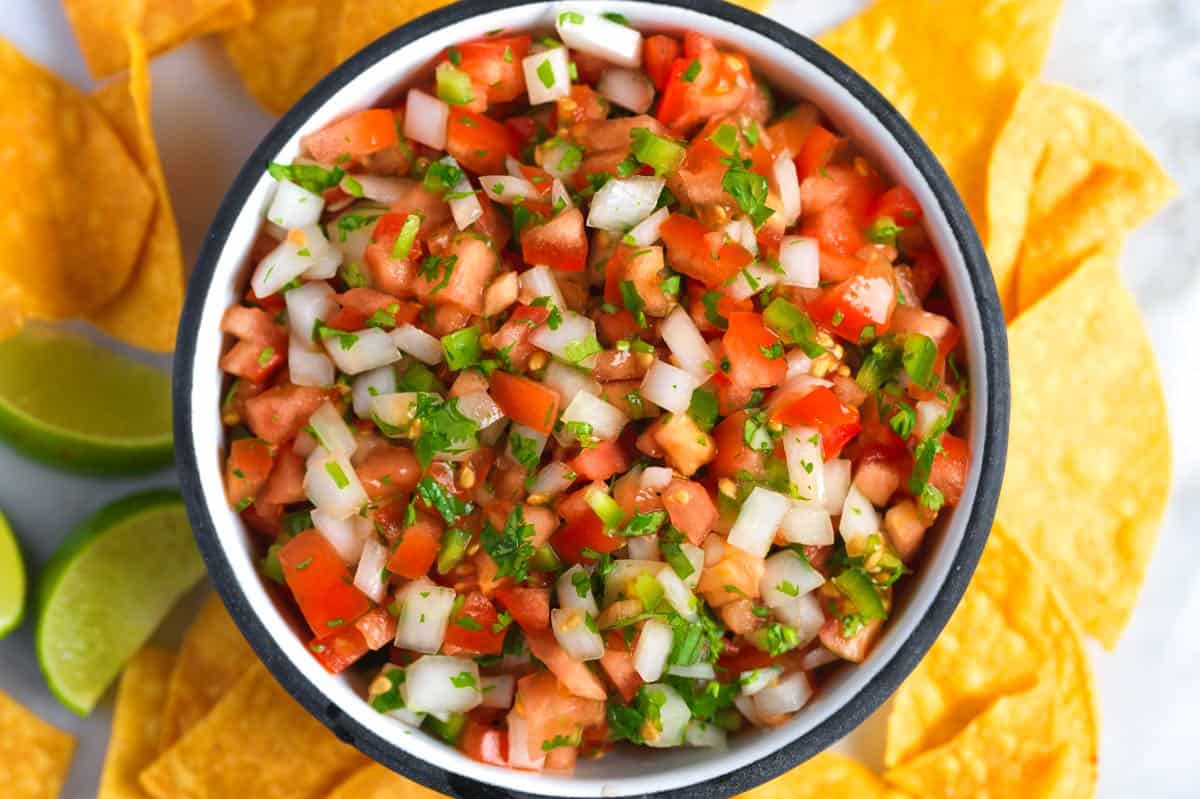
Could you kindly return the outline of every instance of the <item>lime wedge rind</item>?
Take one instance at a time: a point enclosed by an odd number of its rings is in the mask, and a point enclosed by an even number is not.
[[[0,640],[21,625],[25,616],[26,578],[24,563],[18,542],[6,518],[0,512]]]

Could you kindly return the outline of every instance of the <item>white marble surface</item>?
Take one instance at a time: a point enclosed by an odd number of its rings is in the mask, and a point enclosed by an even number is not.
[[[1194,0],[1067,0],[1045,75],[1084,89],[1116,108],[1141,131],[1183,190],[1174,204],[1131,238],[1124,256],[1125,274],[1147,318],[1168,395],[1175,450],[1174,494],[1137,612],[1118,648],[1111,653],[1092,647],[1104,726],[1100,768],[1102,797],[1200,797],[1200,774],[1195,766],[1197,698],[1200,694],[1200,557],[1200,415],[1192,409],[1200,392],[1200,360],[1193,351],[1200,329],[1200,121],[1200,4]],[[272,121],[242,91],[219,46],[210,41],[191,44],[154,62],[155,122],[188,258],[192,258],[228,182]],[[116,496],[142,486],[171,484],[170,472],[135,480],[79,479],[32,464],[0,446],[0,503],[15,525],[35,569],[47,559],[71,525]],[[50,721],[79,734],[80,743],[64,798],[92,798],[106,741],[109,709],[107,702],[88,720],[79,719],[57,705],[45,691],[32,654],[32,625],[0,643],[0,687],[17,696]],[[54,0],[4,0],[0,32],[32,56],[86,89],[91,85],[58,2]],[[769,14],[803,31],[816,32],[859,8],[861,0],[775,0]],[[880,713],[838,746],[876,764],[882,748],[882,717]]]

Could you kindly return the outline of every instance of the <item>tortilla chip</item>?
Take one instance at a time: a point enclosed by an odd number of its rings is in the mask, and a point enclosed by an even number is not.
[[[53,74],[30,61],[6,41],[0,40],[0,81],[5,87],[5,101],[0,111],[0,169],[6,178],[0,185],[0,199],[8,210],[0,224],[0,284],[7,284],[5,304],[30,317],[53,319],[86,314],[110,301],[122,289],[134,271],[154,208],[153,190],[101,114],[85,96]]]
[[[890,100],[922,136],[948,172],[981,233],[985,218],[985,168],[995,141],[1023,87],[1040,72],[1062,0],[960,0],[951,3],[882,0],[821,37],[819,41],[863,75]]]
[[[90,316],[94,324],[114,337],[133,345],[158,352],[169,352],[173,349],[184,292],[184,269],[178,231],[152,128],[150,78],[144,42],[131,30],[129,41],[131,67],[128,78],[109,84],[95,93],[95,101],[155,189],[157,201],[148,237],[132,277],[120,295]]]
[[[164,649],[148,646],[139,651],[126,666],[119,685],[109,742],[100,782],[97,799],[147,799],[147,795],[138,782],[138,774],[157,757],[160,733],[161,711],[166,694],[167,683],[175,658],[174,654]]]
[[[771,0],[728,0],[732,3],[753,11],[761,13],[770,5]]]
[[[1122,238],[1164,206],[1178,191],[1135,130],[1097,101],[1069,87],[1035,81],[1024,90],[997,141],[989,166],[987,209],[987,248],[1001,297],[1010,319],[1029,308],[1070,273],[1083,257]]]
[[[1095,794],[1098,727],[1093,686],[1080,634],[1070,613],[1053,587],[1043,580],[1036,561],[999,526],[992,533],[971,591],[999,592],[1003,600],[1025,605],[1024,589],[1034,589],[1044,610],[1040,615],[1039,626],[1043,656],[1036,683],[1022,692],[1000,696],[946,743],[922,753],[885,774],[886,779],[915,796],[1017,798],[1081,799]]]
[[[129,53],[125,43],[125,30],[131,26],[141,34],[151,55],[159,54],[177,46],[196,36],[248,21],[254,9],[246,9],[246,0],[63,0],[63,5],[89,70],[95,78],[106,77],[127,68]]]
[[[7,693],[0,691],[0,781],[5,799],[57,799],[64,783],[75,746],[75,738],[44,722],[10,697]]]
[[[143,787],[156,799],[227,799],[242,796],[258,799],[321,799],[368,759],[338,739],[290,697],[261,664],[255,665],[224,695],[214,709],[140,775]]]
[[[334,53],[343,0],[256,0],[254,22],[225,35],[226,49],[249,92],[266,108],[274,113],[283,113],[336,65]]]
[[[345,61],[361,49],[383,35],[419,16],[447,5],[449,0],[406,0],[402,3],[395,0],[344,0],[339,34],[336,49],[338,63]]]
[[[258,659],[225,609],[219,597],[214,594],[199,612],[185,636],[169,682],[163,716],[159,751],[166,751],[209,712]]]
[[[1111,648],[1115,645],[1133,609],[1153,549],[1169,491],[1171,456],[1166,408],[1152,348],[1133,297],[1121,281],[1115,252],[1109,251],[1086,259],[1070,277],[1014,322],[1009,331],[1012,407],[1006,475],[996,518],[1043,563],[1086,630]]]
[[[325,799],[442,799],[443,795],[415,783],[376,763],[372,763],[358,771],[328,795]]]
[[[828,751],[819,754],[793,770],[757,788],[740,795],[735,799],[831,799],[836,796],[857,799],[901,799],[902,794],[889,787],[883,780],[857,761],[840,754]]]

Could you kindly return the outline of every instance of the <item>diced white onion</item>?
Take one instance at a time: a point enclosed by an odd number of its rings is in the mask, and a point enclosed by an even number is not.
[[[697,601],[691,591],[683,582],[672,568],[664,568],[659,571],[656,578],[663,590],[665,599],[678,613],[681,617],[690,622],[694,622],[698,619]]]
[[[407,96],[404,124],[404,135],[408,138],[437,150],[445,150],[450,107],[444,102],[418,89],[410,89]]]
[[[675,413],[683,413],[687,411],[694,391],[699,386],[699,382],[693,374],[659,360],[654,360],[643,379],[640,390],[642,397],[660,407]]]
[[[371,204],[364,206],[351,206],[333,222],[327,224],[330,246],[337,250],[341,255],[343,262],[351,263],[364,261],[366,249],[372,242],[378,219],[373,219],[366,224],[351,230],[339,230],[338,225],[344,217],[361,217],[365,214],[378,217],[380,210],[378,205]]]
[[[816,592],[810,592],[772,609],[775,616],[778,620],[796,631],[799,646],[805,646],[816,638],[825,621],[825,617],[819,596]]]
[[[555,178],[552,183],[551,190],[551,198],[552,206],[557,210],[562,209],[566,209],[574,207],[570,194],[560,179]]]
[[[662,190],[665,185],[665,179],[645,176],[634,176],[627,178],[614,178],[607,181],[593,197],[587,220],[587,226],[619,233],[623,233],[644,220],[654,211]]]
[[[748,696],[753,696],[774,682],[784,672],[781,666],[767,666],[740,673],[738,679],[741,695]]]
[[[538,192],[530,181],[523,177],[504,175],[490,175],[480,177],[480,184],[488,198],[503,205],[512,205],[517,201],[538,197]]]
[[[365,544],[365,538],[356,522],[357,517],[336,518],[318,508],[311,512],[312,524],[334,548],[346,565],[353,565],[358,562]]]
[[[756,710],[762,715],[777,715],[793,713],[803,708],[812,695],[812,689],[807,677],[803,672],[797,671],[780,679],[754,696],[753,700]]]
[[[597,84],[597,90],[601,96],[606,98],[616,105],[638,114],[644,113],[650,109],[655,95],[655,89],[649,78],[639,70],[626,68],[614,68],[605,70]]]
[[[657,535],[630,537],[626,541],[629,557],[638,560],[662,560]]]
[[[289,239],[295,238],[300,248],[297,253],[303,258],[308,258],[309,264],[302,275],[309,280],[328,279],[335,276],[343,260],[343,254],[327,238],[323,230],[317,224],[305,227],[293,229],[289,234]]]
[[[530,494],[538,494],[550,498],[558,496],[571,487],[575,480],[575,473],[565,464],[557,460],[548,464],[537,473],[531,485]]]
[[[804,600],[809,593],[824,584],[824,577],[810,566],[797,554],[790,550],[784,550],[767,558],[760,584],[760,592],[764,604],[789,625],[793,619],[803,618]]]
[[[505,155],[505,166],[507,174],[514,177],[521,178],[525,177],[521,162],[511,154]]]
[[[553,359],[547,366],[542,381],[548,387],[556,391],[560,394],[564,406],[570,403],[580,391],[599,396],[602,390],[600,384],[596,381],[586,372]]]
[[[578,11],[575,7],[564,11],[561,6],[557,15],[556,30],[562,40],[568,47],[585,52],[617,65],[634,68],[641,66],[642,50],[642,35],[634,28],[615,22],[597,14]]]
[[[465,712],[478,706],[483,701],[480,689],[478,665],[472,660],[460,657],[425,655],[414,662],[406,669],[406,679],[401,688],[402,696],[407,707],[415,712],[444,713],[456,713]]]
[[[373,535],[369,535],[364,542],[354,579],[355,587],[377,604],[383,604],[387,589],[387,582],[384,578],[383,573],[390,555],[388,548],[384,545]]]
[[[356,450],[357,444],[356,438],[342,417],[330,402],[326,401],[309,417],[309,425],[315,438],[328,454],[335,455],[351,455]]]
[[[559,607],[570,610],[580,610],[593,616],[597,616],[600,612],[591,588],[591,577],[586,568],[578,564],[573,566],[562,574],[557,581],[556,585]],[[584,589],[581,597],[579,588]],[[577,573],[584,576],[577,578]],[[579,586],[574,583],[579,579]]]
[[[791,543],[814,546],[826,546],[834,543],[834,531],[830,515],[823,506],[794,502],[782,521],[781,530],[784,538]]]
[[[605,588],[603,594],[605,605],[609,605],[626,592],[627,587],[643,573],[653,577],[667,565],[661,562],[626,559],[621,559],[612,561],[612,568],[605,577]]]
[[[624,413],[607,402],[588,393],[580,392],[562,413],[561,418],[564,424],[564,430],[558,435],[561,442],[565,437],[567,443],[575,439],[575,434],[566,429],[569,422],[584,422],[591,425],[593,437],[600,440],[612,440],[617,438],[629,420]]]
[[[878,532],[880,528],[880,519],[877,511],[856,486],[851,485],[842,508],[839,524],[839,532],[851,551],[860,553],[867,537]]]
[[[519,462],[512,450],[512,441],[514,436],[519,436],[522,438],[533,442],[533,451],[540,457],[548,440],[547,435],[518,423],[513,423],[510,431],[509,438],[506,448],[506,452],[509,458],[515,463]]]
[[[916,419],[914,427],[914,432],[917,437],[922,439],[929,436],[935,424],[940,421],[947,411],[947,407],[942,403],[932,400],[922,400],[917,403],[915,408],[916,414]]]
[[[351,375],[355,375],[394,363],[400,359],[401,355],[389,334],[378,328],[367,328],[351,334],[354,338],[339,336],[332,337],[324,342],[325,349],[340,371]]]
[[[657,210],[633,227],[627,235],[634,247],[647,247],[655,244],[660,238],[660,229],[662,225],[670,215],[670,210],[664,207]]]
[[[727,735],[725,730],[714,724],[693,719],[689,723],[685,732],[685,742],[688,746],[724,749],[727,745]]]
[[[780,247],[780,263],[784,271],[782,282],[784,285],[808,288],[816,288],[820,285],[819,264],[819,247],[816,239],[800,236],[789,236],[783,238]]]
[[[483,208],[468,177],[463,177],[450,192],[452,198],[447,201],[454,221],[459,230],[465,230],[477,221],[483,216]]]
[[[823,646],[816,646],[801,657],[800,662],[800,666],[803,670],[808,671],[839,661],[839,657],[831,651]]]
[[[596,326],[592,319],[572,311],[563,310],[562,319],[556,330],[546,324],[540,325],[529,335],[529,341],[535,346],[567,362],[574,362],[571,356],[580,346],[582,342],[596,339]],[[586,369],[595,364],[595,355],[590,355],[577,363]]]
[[[286,285],[300,277],[313,263],[312,258],[300,255],[301,247],[289,240],[285,240],[263,258],[256,267],[251,280],[251,286],[256,296],[263,298],[275,294]]]
[[[800,349],[795,349],[787,354],[787,371],[785,379],[789,381],[797,377],[810,374],[812,363],[812,359]]]
[[[371,412],[371,402],[373,397],[396,392],[397,383],[394,366],[388,365],[358,375],[354,380],[352,388],[352,397],[354,413],[360,418],[369,419]]]
[[[442,645],[456,595],[453,589],[436,585],[427,578],[422,577],[407,584],[398,594],[397,600],[401,607],[395,643],[397,647],[430,654],[436,653]],[[420,708],[440,711],[442,708]]]
[[[288,180],[280,180],[276,189],[275,194],[267,213],[267,219],[273,223],[287,229],[304,227],[315,224],[319,221],[324,208],[324,201],[321,196],[313,193]]]
[[[389,205],[403,198],[412,186],[412,181],[407,178],[359,173],[348,177],[353,179],[358,185],[364,198]],[[346,187],[346,179],[343,179],[342,186]]]
[[[665,467],[648,467],[641,473],[640,484],[642,488],[656,491],[660,491],[666,488],[674,478],[674,473],[672,469]]]
[[[484,676],[480,678],[482,697],[481,706],[499,709],[507,709],[513,706],[516,679],[513,674],[504,674],[496,676]]]
[[[549,298],[551,305],[561,311],[565,311],[567,307],[563,296],[555,278],[549,267],[540,264],[527,270],[520,275],[520,300],[524,303],[529,304],[541,297]]]
[[[682,744],[687,726],[691,720],[691,713],[689,707],[679,694],[669,685],[658,683],[646,686],[642,690],[650,695],[661,694],[664,700],[659,708],[661,728],[659,736],[653,740],[647,740],[645,745],[657,748],[678,746]]]
[[[683,543],[679,545],[682,552],[692,566],[692,572],[683,581],[685,585],[694,590],[698,585],[706,559],[704,550],[700,547],[687,543]],[[710,539],[716,538],[719,542],[720,536],[709,536]]]
[[[669,624],[657,618],[651,618],[644,623],[634,651],[634,663],[635,669],[644,681],[652,683],[662,677],[673,643],[673,633]]]
[[[738,694],[734,699],[734,705],[744,718],[756,726],[764,726],[757,710],[754,705],[753,697]]]
[[[739,272],[727,288],[726,293],[735,300],[745,300],[768,288],[779,284],[783,278],[782,274],[771,267],[759,262],[755,262]]]
[[[368,418],[372,416],[376,417],[382,422],[389,426],[407,429],[413,418],[417,402],[422,392],[381,393],[370,398]]]
[[[480,429],[487,428],[504,417],[503,412],[486,390],[477,390],[463,395],[458,398],[458,410],[465,417],[477,423]]]
[[[289,336],[288,363],[289,376],[292,383],[303,386],[324,387],[333,387],[336,377],[335,370],[332,362],[324,353],[312,351],[294,336]]]
[[[701,385],[713,375],[715,360],[711,349],[688,312],[680,304],[663,321],[660,326],[660,334],[675,358],[680,367],[692,375]]]
[[[734,241],[750,252],[754,256],[758,256],[758,246],[753,225],[746,217],[741,217],[731,220],[725,224],[722,231]]]
[[[790,152],[785,151],[777,156],[773,163],[772,170],[776,191],[779,198],[781,214],[785,227],[789,227],[799,218],[802,209],[801,204],[800,185],[798,175],[793,157]]]
[[[558,139],[553,139],[541,146],[540,150],[542,157],[542,167],[547,173],[560,180],[567,180],[577,172],[582,160],[574,155],[575,146],[565,141]],[[565,159],[567,164],[563,165]]]
[[[802,502],[821,503],[824,498],[824,473],[820,433],[814,428],[797,426],[785,428],[783,443],[790,481],[796,489],[798,497]]]
[[[522,59],[522,66],[530,105],[537,105],[554,101],[570,94],[571,82],[567,49],[563,47],[555,47],[541,52],[532,54]]]
[[[529,721],[514,710],[507,715],[508,743],[508,767],[518,769],[539,771],[544,768],[545,760],[544,755],[536,759],[530,758],[528,745],[529,737]]]
[[[293,338],[310,350],[319,349],[313,340],[314,329],[317,321],[325,319],[335,310],[334,290],[325,281],[313,281],[288,291],[284,295],[287,310],[288,322]]]
[[[315,506],[334,518],[347,518],[357,513],[369,500],[347,456],[343,455],[329,456],[322,455],[311,459],[306,469],[304,485],[306,495]]]
[[[440,340],[410,323],[406,323],[391,331],[391,338],[395,347],[429,365],[435,365],[442,362],[444,355]]]
[[[688,679],[711,680],[716,678],[715,670],[711,663],[704,661],[698,661],[698,662],[687,666],[677,665],[669,665],[667,669],[667,674],[674,676],[688,678]]]
[[[554,635],[558,642],[571,657],[584,661],[601,659],[605,652],[604,642],[598,631],[589,625],[587,613],[580,609],[555,608],[551,612],[551,624]]]
[[[851,483],[851,461],[844,459],[837,459],[825,462],[824,469],[825,500],[823,504],[824,508],[831,516],[840,514]]]
[[[790,500],[783,495],[757,485],[745,501],[727,538],[727,543],[759,558],[765,557],[783,518],[790,506]]]
[[[305,431],[301,430],[297,435],[293,443],[293,450],[296,454],[306,458],[319,448],[315,439]]]

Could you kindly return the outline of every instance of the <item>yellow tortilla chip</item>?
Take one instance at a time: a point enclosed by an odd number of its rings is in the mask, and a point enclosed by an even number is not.
[[[819,754],[791,771],[759,787],[740,795],[735,799],[831,799],[836,796],[857,799],[902,799],[902,794],[887,785],[883,780],[857,761],[840,754],[828,751]]]
[[[56,76],[30,61],[8,42],[0,39],[0,84],[5,85],[5,99],[0,114],[0,195],[6,211],[0,223],[0,284],[6,285],[4,304],[32,317],[55,319],[86,314],[114,299],[134,272],[154,209],[154,194],[148,182],[91,100]]]
[[[1083,257],[1122,238],[1164,206],[1178,191],[1135,130],[1098,102],[1070,87],[1036,82],[1025,88],[997,142],[989,165],[987,211],[987,250],[1009,318],[1028,309],[1065,277]]]
[[[995,140],[1025,84],[1039,74],[1062,0],[967,0],[915,3],[910,0],[880,0],[865,11],[820,37],[819,41],[863,75],[890,100],[922,136],[948,172],[980,231],[984,225],[986,165]]]
[[[158,751],[166,751],[211,710],[249,668],[259,661],[241,634],[219,598],[214,594],[201,610],[185,636],[169,682],[163,715]]]
[[[91,74],[97,78],[112,75],[128,67],[128,50],[125,44],[125,30],[131,26],[141,34],[151,55],[156,55],[179,45],[196,36],[248,21],[254,10],[246,8],[246,0],[63,0],[63,6]]]
[[[178,231],[152,128],[150,78],[144,42],[131,30],[129,43],[131,64],[129,77],[105,86],[94,95],[95,101],[155,189],[157,202],[148,237],[132,277],[120,295],[90,316],[94,324],[114,337],[136,346],[159,352],[170,352],[173,347],[184,295],[184,269]]]
[[[75,746],[75,738],[44,722],[0,690],[0,781],[5,799],[57,799],[64,783]]]
[[[1036,683],[1022,692],[1000,696],[946,743],[923,752],[885,774],[886,779],[915,796],[962,797],[997,799],[1084,799],[1095,794],[1098,729],[1093,686],[1079,631],[1057,592],[1040,578],[1041,569],[1020,545],[998,527],[992,533],[980,568],[984,580],[974,582],[971,590],[998,591],[1020,604],[1023,578],[1032,575],[1042,587],[1033,589],[1045,599],[1039,624],[1044,652]],[[1015,575],[1018,584],[1006,582]]]
[[[335,66],[335,46],[344,0],[256,0],[254,22],[225,35],[226,49],[249,92],[266,108],[275,113],[283,113]]]
[[[210,712],[141,774],[142,785],[155,799],[226,799],[243,796],[258,799],[321,799],[368,759],[339,740],[288,695],[260,663],[252,666]]]
[[[342,18],[336,49],[338,64],[346,60],[371,42],[412,19],[448,4],[447,0],[407,0],[403,3],[392,0],[344,0]]]
[[[138,774],[157,757],[160,733],[161,711],[166,694],[167,683],[174,661],[174,654],[164,649],[148,646],[139,651],[127,664],[120,680],[110,736],[99,787],[97,799],[147,799],[147,795],[138,782]]]
[[[996,519],[1042,562],[1085,630],[1113,648],[1133,609],[1154,546],[1169,491],[1171,454],[1165,403],[1151,344],[1130,291],[1122,284],[1115,252],[1109,251],[1086,259],[1070,277],[1014,322],[1009,331],[1012,392],[1012,409],[1006,474]]]
[[[376,763],[372,763],[358,771],[324,798],[327,799],[442,799],[443,795],[415,783]]]
[[[770,0],[728,0],[733,4],[738,5],[753,11],[761,13],[770,5]]]

